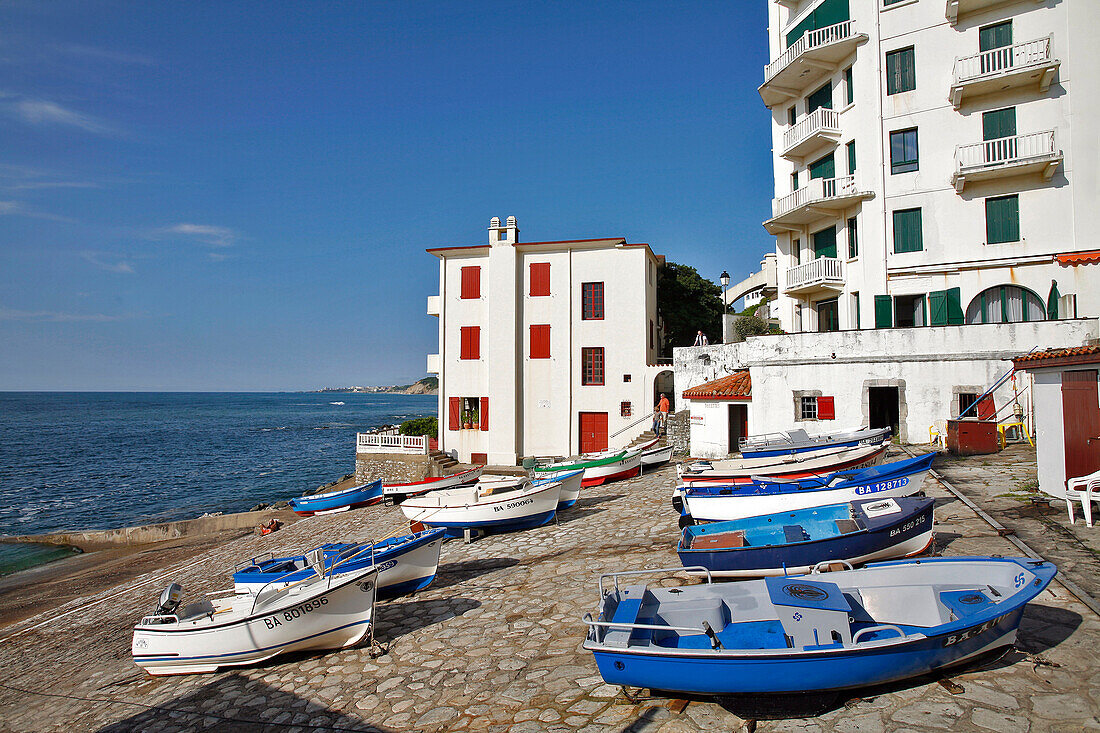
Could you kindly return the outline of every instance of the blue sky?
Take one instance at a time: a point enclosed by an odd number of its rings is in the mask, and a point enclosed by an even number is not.
[[[767,59],[765,2],[350,2],[342,3],[214,2],[160,3],[12,0],[0,5],[0,389],[147,390],[293,390],[332,385],[407,383],[425,375],[425,355],[436,351],[436,319],[425,314],[425,296],[436,293],[437,261],[426,248],[483,242],[490,217],[517,216],[523,241],[624,236],[716,280],[724,268],[737,280],[754,269],[773,240],[762,230],[772,196],[769,117],[755,90]]]

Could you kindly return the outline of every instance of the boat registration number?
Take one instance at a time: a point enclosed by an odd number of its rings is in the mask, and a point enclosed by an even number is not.
[[[958,633],[949,635],[944,641],[943,646],[945,647],[953,645],[971,638],[994,627],[1009,614],[1005,614],[982,624]]]
[[[273,629],[285,623],[290,623],[323,606],[328,604],[328,600],[325,596],[307,602],[278,614],[263,618],[266,628]]]
[[[927,517],[923,515],[911,521],[898,528],[895,528],[890,531],[890,537],[894,537],[900,534],[905,533],[925,523]]]
[[[498,505],[494,505],[493,508],[495,512],[503,511],[516,508],[533,503],[534,499],[530,498],[519,500],[507,503],[502,506]]]
[[[862,495],[871,494],[903,487],[909,483],[909,478],[899,478],[868,485],[856,487],[856,495]]]

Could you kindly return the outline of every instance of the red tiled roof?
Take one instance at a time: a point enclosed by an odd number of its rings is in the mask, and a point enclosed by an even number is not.
[[[751,400],[751,383],[750,374],[748,370],[735,373],[697,386],[683,391],[682,396],[687,399],[743,400]]]
[[[1100,250],[1087,251],[1064,254],[1060,254],[1055,256],[1056,261],[1063,265],[1090,264],[1100,263]]]
[[[1015,358],[1013,362],[1016,369],[1022,369],[1080,364],[1100,363],[1100,344],[1065,348],[1048,349]]]

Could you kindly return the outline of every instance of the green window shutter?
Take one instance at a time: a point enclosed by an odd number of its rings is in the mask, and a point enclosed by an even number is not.
[[[961,293],[960,288],[956,287],[946,290],[947,323],[950,325],[960,325],[964,323],[964,315],[961,306]]]
[[[786,43],[788,47],[794,44],[802,35],[808,31],[825,27],[843,22],[850,19],[849,0],[825,0],[800,23],[787,34]]]
[[[797,120],[796,106],[792,105],[788,110],[788,122],[790,126],[795,125]]]
[[[815,91],[807,97],[807,115],[820,108],[832,109],[832,85],[830,81],[822,87]]]
[[[928,299],[930,314],[929,324],[932,326],[942,326],[948,324],[947,291],[935,291],[929,293]]]
[[[858,226],[857,217],[849,217],[847,221],[848,247],[848,257],[851,258],[857,257],[859,252],[858,245]]]
[[[983,113],[983,141],[989,141],[1016,135],[1016,107],[1005,108]]]
[[[886,53],[887,94],[891,95],[898,92],[897,72],[898,60],[898,52]]]
[[[1005,47],[1012,45],[1012,24],[1010,20],[1005,22],[981,28],[979,32],[979,45],[982,52]]]
[[[892,298],[888,295],[874,295],[875,313],[875,328],[887,328],[892,327],[893,323],[892,312]]]
[[[813,162],[809,165],[810,179],[821,178],[827,179],[835,177],[835,163],[834,156],[832,153],[819,159]]]
[[[845,72],[846,103],[850,105],[854,103],[853,71],[853,67],[848,67]]]
[[[893,212],[894,253],[922,251],[923,247],[921,209],[898,210]]]
[[[832,226],[813,233],[813,244],[816,258],[827,257],[835,258],[837,256],[836,241],[836,227]]]
[[[809,16],[791,30],[786,37],[786,44],[788,48],[800,39],[807,31],[813,30],[817,27],[814,24],[814,15],[812,12]]]
[[[1020,241],[1018,195],[1006,196],[986,199],[986,228],[987,243],[994,244]]]
[[[847,142],[848,171],[849,175],[854,174],[856,170],[856,144],[854,140]]]
[[[915,89],[915,62],[914,47],[903,49],[886,53],[887,81],[887,94],[890,95],[908,91]]]

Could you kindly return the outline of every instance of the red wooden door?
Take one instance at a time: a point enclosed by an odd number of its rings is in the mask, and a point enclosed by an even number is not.
[[[1097,370],[1070,370],[1062,373],[1061,390],[1062,394],[1066,479],[1075,478],[1100,470],[1100,405],[1098,401]]]
[[[589,453],[607,450],[608,444],[608,413],[582,412],[579,414],[580,434],[580,453]]]

